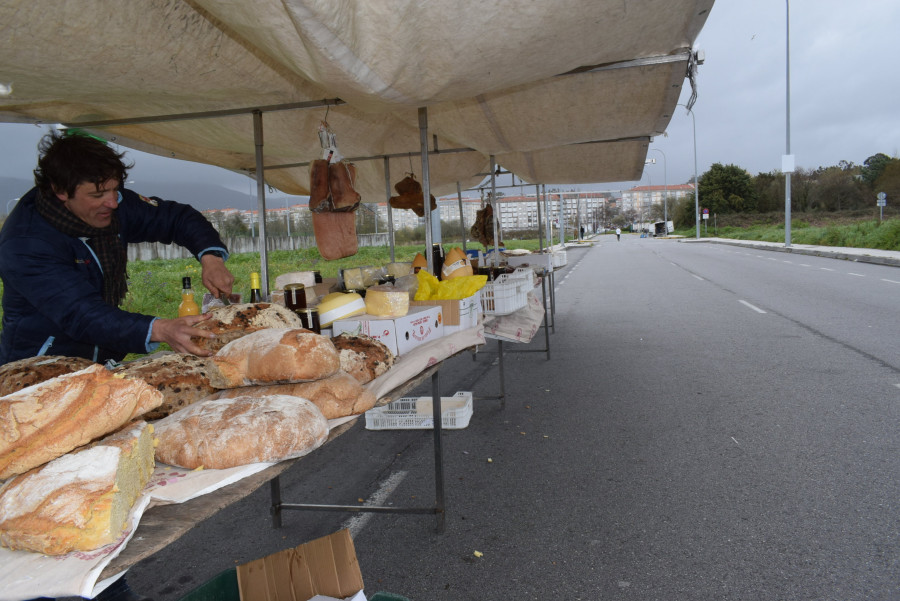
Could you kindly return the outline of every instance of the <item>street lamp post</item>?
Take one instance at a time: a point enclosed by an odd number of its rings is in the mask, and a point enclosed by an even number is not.
[[[667,191],[667,178],[666,155],[662,150],[658,149],[650,149],[654,151],[660,152],[663,157],[664,161],[664,221],[666,236],[668,236],[667,201],[668,192]]]
[[[694,155],[694,167],[695,207],[696,239],[700,239],[700,234],[699,201],[699,184],[697,172],[697,155],[696,132],[696,123],[693,111],[685,105],[680,103],[676,106],[683,106],[692,117],[693,131]]]
[[[786,151],[783,163],[783,168],[785,172],[785,247],[791,247],[791,173],[793,169],[790,144],[790,39],[789,35],[790,29],[790,19],[789,0],[786,0]]]

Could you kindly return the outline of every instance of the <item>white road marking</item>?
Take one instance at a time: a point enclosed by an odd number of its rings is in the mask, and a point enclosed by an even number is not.
[[[792,261],[787,260],[783,260],[784,263],[792,264]]]
[[[830,268],[820,267],[821,270],[829,271],[832,272],[836,270]]]
[[[811,267],[811,265],[807,264],[799,264],[800,266],[807,267]]]
[[[391,474],[379,487],[363,505],[376,506],[383,506],[388,498],[397,488],[406,476],[408,472],[404,471],[399,471]],[[343,527],[349,529],[352,537],[356,538],[374,514],[372,513],[361,513],[349,519],[344,523]]]
[[[895,386],[899,388],[900,388],[900,383],[896,383]]]
[[[757,312],[761,314],[763,314],[767,313],[766,311],[759,308],[746,301],[742,300],[739,300],[740,303]]]
[[[851,272],[848,272],[848,275],[859,277],[865,277],[865,275]]]
[[[777,261],[777,260],[778,259],[774,258],[769,257],[768,260]]]
[[[704,278],[701,277],[694,274],[691,274],[692,276],[701,281],[704,281]]]
[[[900,284],[900,281],[898,281],[882,278],[882,282],[883,281],[891,283]]]

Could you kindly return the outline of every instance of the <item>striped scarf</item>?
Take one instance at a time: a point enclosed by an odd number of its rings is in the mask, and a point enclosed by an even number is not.
[[[78,238],[85,238],[99,260],[103,276],[103,297],[105,302],[116,307],[124,300],[127,290],[127,252],[125,246],[119,240],[119,225],[118,216],[113,212],[111,224],[105,228],[94,228],[81,220],[56,199],[47,199],[39,192],[36,197],[35,205],[39,214],[61,233]]]

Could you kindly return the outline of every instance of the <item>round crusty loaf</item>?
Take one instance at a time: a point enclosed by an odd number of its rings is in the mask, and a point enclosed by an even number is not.
[[[214,399],[231,398],[248,395],[255,396],[284,395],[300,397],[310,400],[321,410],[326,419],[333,419],[353,415],[358,415],[374,407],[376,400],[374,393],[366,389],[353,377],[343,371],[339,372],[327,378],[311,382],[252,386],[218,391],[208,398]]]
[[[343,333],[330,339],[340,354],[341,369],[351,375],[362,384],[368,383],[389,370],[394,362],[394,356],[388,347],[376,339],[365,335],[354,335],[347,333]]]
[[[217,390],[210,384],[210,374],[215,373],[216,369],[210,358],[203,358],[188,354],[174,353],[168,353],[140,359],[116,367],[112,372],[122,374],[128,378],[141,380],[160,391],[163,396],[163,404],[143,415],[144,419],[151,420],[160,419],[185,407],[209,396]]]
[[[305,455],[324,443],[328,435],[328,423],[318,408],[306,399],[283,395],[266,396],[243,396],[232,399],[204,400],[173,414],[155,424],[155,433],[159,441],[156,451],[156,458],[164,463],[189,469],[199,468],[222,469],[259,462],[275,462]]]
[[[292,311],[280,305],[267,303],[257,303],[255,304],[237,304],[226,306],[213,307],[208,311],[210,318],[198,323],[194,327],[216,334],[216,338],[212,339],[196,337],[191,339],[203,349],[216,352],[230,342],[258,330],[270,328],[299,328],[303,327],[299,316]]]
[[[305,329],[281,329],[271,328],[258,331],[233,341],[218,351],[212,359],[218,373],[212,375],[210,383],[216,388],[222,389],[253,385],[312,381],[331,376],[340,369],[340,358],[330,339]]]
[[[53,356],[37,356],[10,362],[0,367],[0,397],[63,374],[79,371],[95,364],[93,361],[79,357]]]

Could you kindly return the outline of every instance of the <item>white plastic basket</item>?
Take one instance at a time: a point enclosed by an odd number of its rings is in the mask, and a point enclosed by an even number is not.
[[[527,306],[527,290],[523,278],[510,278],[508,274],[500,274],[495,280],[487,282],[481,290],[481,301],[484,314],[505,315]]]
[[[553,268],[557,268],[565,266],[567,263],[567,254],[566,250],[562,249],[560,250],[554,250],[552,253]]]
[[[366,412],[366,429],[371,430],[419,429],[434,429],[432,397],[404,397],[382,407],[374,408]],[[443,429],[461,429],[467,427],[473,412],[473,399],[472,392],[460,391],[452,397],[441,397],[441,404],[442,414],[441,423]]]

